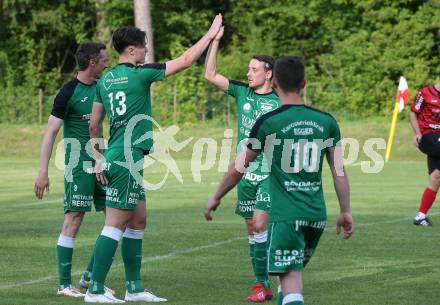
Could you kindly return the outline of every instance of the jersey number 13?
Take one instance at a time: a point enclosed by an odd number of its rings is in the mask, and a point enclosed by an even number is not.
[[[115,114],[115,110],[118,115],[122,115],[125,114],[126,110],[126,96],[124,92],[123,91],[119,91],[115,93],[115,96],[113,92],[109,93],[108,98],[109,96],[110,103],[110,107],[112,115],[113,117]],[[115,107],[113,104],[115,101]]]

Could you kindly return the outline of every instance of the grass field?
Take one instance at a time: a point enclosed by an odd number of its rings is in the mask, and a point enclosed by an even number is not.
[[[426,165],[420,153],[409,145],[411,140],[409,126],[401,123],[405,128],[398,132],[393,160],[386,164],[384,170],[377,174],[363,174],[358,164],[348,167],[352,196],[352,209],[358,227],[351,241],[343,241],[335,235],[334,226],[338,211],[337,204],[328,170],[324,171],[324,187],[328,210],[328,226],[316,253],[304,275],[304,293],[306,304],[336,305],[391,304],[401,305],[418,304],[434,305],[439,303],[440,262],[438,256],[440,245],[437,241],[440,231],[440,213],[435,204],[432,212],[433,228],[421,228],[413,226],[411,221],[426,183]],[[248,304],[244,299],[248,295],[253,280],[248,255],[247,239],[242,221],[233,214],[235,191],[225,198],[212,223],[205,222],[202,215],[202,206],[213,191],[221,175],[214,169],[202,173],[202,184],[194,183],[189,168],[190,152],[183,152],[178,161],[184,180],[183,185],[171,176],[163,188],[147,193],[149,211],[147,232],[144,239],[142,276],[146,287],[159,295],[169,299],[168,304],[192,305],[229,304]],[[43,127],[4,126],[0,134],[3,144],[0,150],[0,287],[0,304],[82,304],[83,300],[73,300],[55,296],[56,284],[55,246],[62,221],[62,173],[51,165],[51,191],[41,203],[33,197],[33,184],[38,168],[38,147]],[[86,217],[75,245],[73,268],[75,283],[86,264],[97,236],[102,229],[103,219],[102,214],[90,213]],[[378,122],[342,123],[343,135],[363,139],[376,136],[386,137],[386,124]],[[119,250],[108,278],[108,285],[117,291],[118,297],[124,293],[124,275]],[[222,128],[210,128],[185,131],[181,138],[191,135],[195,137],[206,136],[222,137]],[[151,182],[161,178],[161,167],[146,170],[145,177]]]

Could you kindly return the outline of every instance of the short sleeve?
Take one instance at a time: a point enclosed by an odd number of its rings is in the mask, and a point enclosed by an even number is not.
[[[341,139],[341,135],[339,126],[336,120],[332,118],[330,128],[329,138],[332,139],[332,144],[330,147],[342,146],[341,145],[340,141]]]
[[[64,120],[65,116],[67,112],[68,106],[69,101],[73,94],[77,84],[79,83],[76,79],[71,81],[61,88],[54,100],[53,107],[51,112],[51,116],[52,115],[60,119]]]
[[[237,81],[233,80],[229,80],[228,88],[227,93],[232,96],[235,97],[236,97],[239,95],[240,91],[247,87],[248,86],[244,83]]]
[[[411,110],[415,113],[419,113],[422,109],[424,105],[424,96],[422,91],[420,90],[416,95],[413,102],[411,106]]]
[[[99,83],[98,83],[95,88],[95,94],[93,102],[100,103],[102,104],[103,102],[103,100],[101,96],[101,92]]]
[[[166,64],[152,63],[154,64],[146,64],[138,66],[137,67],[143,76],[146,82],[150,83],[163,80],[165,79]]]

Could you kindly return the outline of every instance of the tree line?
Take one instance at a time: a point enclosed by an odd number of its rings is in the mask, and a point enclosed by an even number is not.
[[[155,62],[162,62],[177,56],[198,39],[207,30],[214,15],[219,12],[224,13],[225,34],[222,40],[218,63],[218,71],[231,79],[246,81],[247,64],[251,56],[256,54],[285,55],[297,55],[303,57],[306,63],[308,84],[304,97],[308,104],[346,118],[363,118],[388,115],[392,110],[398,79],[402,75],[408,79],[411,97],[420,87],[436,81],[440,74],[440,0],[274,0],[270,2],[259,0],[192,1],[174,0],[151,0],[149,5],[154,43]],[[58,88],[76,73],[74,53],[79,43],[92,40],[105,42],[109,46],[110,65],[116,64],[116,55],[110,44],[111,32],[119,26],[135,24],[135,1],[121,0],[72,0],[64,1],[42,0],[0,0],[0,122],[13,122],[32,123],[38,121],[38,91],[43,88],[43,107],[46,118],[50,111],[53,98]],[[203,57],[194,67],[153,87],[153,114],[160,124],[192,125],[202,120],[230,121],[236,113],[233,100],[209,85],[203,78]]]

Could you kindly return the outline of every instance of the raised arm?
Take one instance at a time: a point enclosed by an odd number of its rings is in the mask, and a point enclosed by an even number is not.
[[[54,142],[57,135],[63,122],[63,120],[52,115],[50,115],[48,122],[47,128],[44,134],[43,140],[41,145],[40,158],[40,163],[39,172],[34,185],[34,190],[35,194],[38,199],[42,199],[45,191],[49,191],[49,184],[48,169],[49,161],[51,157]]]
[[[102,123],[105,117],[105,113],[103,104],[98,102],[94,102],[93,104],[91,120],[90,121],[89,130],[91,141],[91,143],[96,163],[95,164],[96,176],[98,181],[102,184],[107,184],[107,180],[102,171],[103,169],[103,158],[100,147],[103,147],[103,132]]]
[[[220,204],[220,200],[239,182],[246,170],[250,163],[255,160],[258,154],[251,149],[247,148],[240,154],[234,162],[230,164],[228,171],[224,176],[221,181],[215,193],[208,201],[205,206],[204,213],[205,219],[209,221],[212,220],[212,213]]]
[[[337,222],[336,228],[337,234],[340,234],[341,228],[342,227],[344,231],[344,239],[348,238],[353,234],[354,230],[354,222],[351,214],[350,203],[350,193],[348,179],[344,168],[342,156],[342,148],[338,146],[336,147],[332,147],[328,149],[326,155],[328,163],[330,167],[333,179],[334,185],[335,190],[338,198],[340,209],[340,215]]]
[[[208,46],[211,41],[217,34],[222,24],[222,15],[218,14],[215,18],[210,28],[206,34],[195,44],[184,52],[181,56],[175,59],[166,62],[165,77],[170,76],[183,70],[190,67],[198,59]]]
[[[217,60],[217,56],[220,40],[223,35],[224,31],[223,25],[220,30],[215,37],[210,45],[207,54],[205,62],[205,72],[204,76],[206,80],[207,80],[215,86],[223,91],[227,91],[229,83],[228,79],[222,75],[217,73],[216,68]]]

